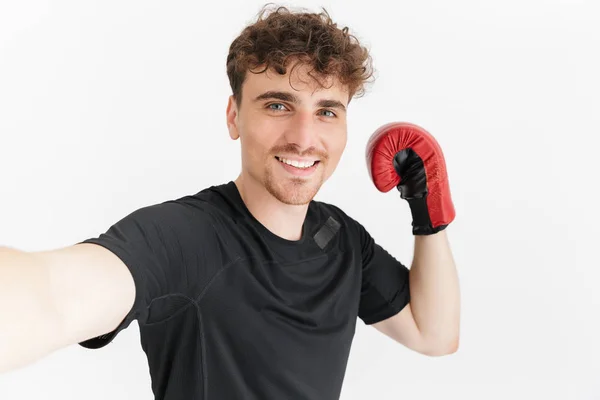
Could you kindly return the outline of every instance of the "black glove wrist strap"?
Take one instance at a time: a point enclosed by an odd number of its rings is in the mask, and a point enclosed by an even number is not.
[[[437,227],[433,227],[428,210],[427,203],[427,193],[424,197],[405,199],[409,204],[413,220],[412,223],[413,228],[412,231],[413,235],[430,235],[438,232],[446,228],[448,225],[442,225]]]

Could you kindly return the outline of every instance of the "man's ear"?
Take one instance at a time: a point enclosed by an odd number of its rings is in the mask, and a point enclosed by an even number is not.
[[[227,119],[227,124],[229,132],[231,139],[236,140],[239,138],[239,134],[237,125],[238,121],[238,111],[236,101],[233,95],[229,96],[228,104],[226,113]]]

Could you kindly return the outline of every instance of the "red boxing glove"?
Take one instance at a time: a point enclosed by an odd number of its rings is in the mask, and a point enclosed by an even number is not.
[[[394,122],[382,126],[374,132],[368,142],[366,150],[367,167],[371,178],[377,189],[382,192],[387,192],[394,187],[398,189],[402,198],[408,201],[413,219],[413,235],[428,235],[436,233],[446,228],[455,219],[455,211],[451,198],[444,156],[439,145],[432,135],[420,127],[410,123]]]

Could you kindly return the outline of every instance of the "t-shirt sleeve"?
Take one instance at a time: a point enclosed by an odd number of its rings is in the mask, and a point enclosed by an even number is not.
[[[362,254],[362,283],[358,317],[366,324],[369,325],[379,322],[397,314],[410,302],[409,277],[409,269],[379,245],[374,240],[362,225],[358,224],[360,243]]]
[[[191,281],[200,279],[196,266],[201,262],[203,250],[210,246],[211,234],[210,223],[201,213],[191,212],[183,205],[175,202],[166,202],[139,209],[123,218],[97,237],[90,238],[79,243],[93,243],[104,247],[112,252],[122,260],[132,275],[136,291],[134,303],[131,309],[115,330],[106,334],[78,343],[83,347],[93,349],[104,347],[112,341],[120,331],[126,328],[135,320],[144,324],[148,316],[148,308],[153,299],[175,293],[191,296]],[[190,254],[193,249],[198,252]]]

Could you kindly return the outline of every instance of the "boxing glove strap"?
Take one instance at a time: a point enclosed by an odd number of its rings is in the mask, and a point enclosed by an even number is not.
[[[413,235],[429,235],[434,234],[446,228],[449,225],[441,225],[433,228],[427,206],[427,194],[422,197],[405,199],[409,204],[413,220],[412,223],[413,228],[412,231]]]

